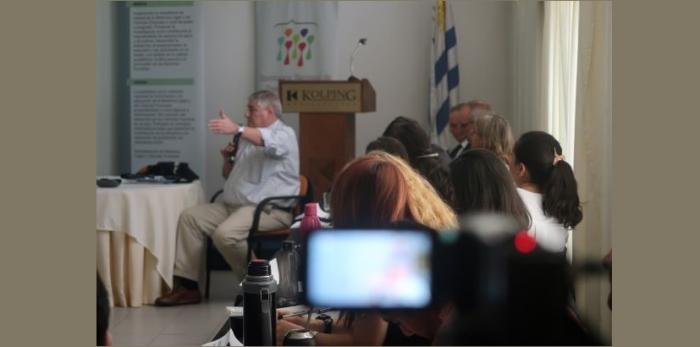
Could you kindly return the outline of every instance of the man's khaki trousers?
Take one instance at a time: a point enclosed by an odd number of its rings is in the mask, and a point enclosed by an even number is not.
[[[211,237],[215,246],[223,256],[235,274],[240,278],[246,273],[247,239],[252,222],[255,206],[231,206],[220,202],[195,206],[183,211],[179,218],[177,232],[177,241],[175,259],[174,275],[195,281],[199,280],[202,263],[206,249],[206,236]],[[290,225],[293,217],[289,212],[276,209],[262,211],[258,228],[262,232],[276,229]]]

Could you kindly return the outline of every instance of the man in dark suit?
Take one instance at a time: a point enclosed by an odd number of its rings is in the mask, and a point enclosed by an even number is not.
[[[469,148],[470,144],[468,138],[468,132],[470,125],[470,113],[471,109],[467,103],[461,103],[451,108],[449,115],[449,130],[457,142],[456,146],[449,150],[449,154],[452,159],[454,159],[461,153]]]
[[[482,114],[491,110],[491,106],[483,100],[472,100],[465,103],[461,103],[451,108],[449,118],[449,128],[452,135],[458,143],[456,146],[449,150],[449,155],[453,160],[465,151],[471,148],[470,139],[474,131],[474,117],[478,114]]]

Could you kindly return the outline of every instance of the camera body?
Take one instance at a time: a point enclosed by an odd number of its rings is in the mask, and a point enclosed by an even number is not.
[[[328,229],[313,231],[305,241],[302,263],[302,277],[306,283],[305,302],[312,306],[359,310],[371,309],[392,310],[423,309],[449,302],[453,303],[461,310],[473,310],[483,306],[495,309],[500,306],[508,306],[516,294],[527,290],[521,284],[542,281],[568,284],[568,268],[564,254],[553,254],[540,249],[525,231],[520,231],[515,221],[508,217],[495,214],[480,214],[463,217],[457,229],[436,231],[416,223],[408,222],[395,223],[390,228],[374,229]],[[554,300],[553,292],[547,296]]]
[[[440,335],[443,340],[436,340],[437,344],[517,345],[528,344],[600,344],[598,339],[587,333],[587,329],[571,315],[569,301],[573,292],[570,266],[564,253],[552,253],[539,247],[534,239],[510,217],[494,214],[479,214],[462,217],[457,229],[436,231],[413,222],[401,222],[384,229],[334,229],[318,230],[309,234],[303,247],[301,275],[305,282],[304,300],[308,305],[357,311],[366,310],[392,311],[398,314],[420,314],[430,308],[453,307],[452,319]]]

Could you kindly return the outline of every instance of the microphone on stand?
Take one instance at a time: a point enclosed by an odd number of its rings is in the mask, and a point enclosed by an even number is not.
[[[356,54],[360,47],[361,46],[366,45],[367,39],[368,38],[360,38],[350,58],[350,76],[349,80],[355,80],[358,78],[354,76],[354,58]]]
[[[238,150],[238,146],[242,133],[237,133],[233,136],[232,143],[234,145],[234,149],[229,158],[229,162],[232,163],[234,163],[236,158],[236,154]]]

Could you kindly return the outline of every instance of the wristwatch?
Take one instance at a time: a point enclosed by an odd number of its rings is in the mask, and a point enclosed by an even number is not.
[[[244,126],[239,126],[239,128],[237,132],[237,133],[242,135],[245,130],[246,127]]]
[[[323,331],[321,332],[328,334],[332,332],[333,319],[329,316],[325,314],[320,314],[314,319],[318,319],[323,321]]]

